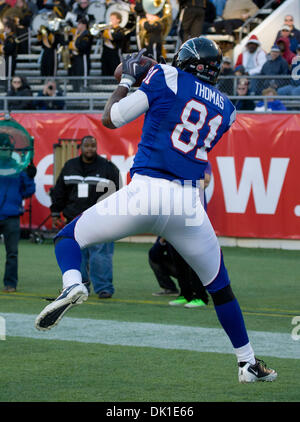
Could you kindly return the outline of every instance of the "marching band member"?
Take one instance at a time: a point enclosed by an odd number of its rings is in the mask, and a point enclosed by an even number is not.
[[[13,19],[16,25],[16,35],[19,41],[17,41],[18,45],[18,54],[28,54],[28,30],[29,30],[33,14],[28,5],[26,0],[17,0],[14,6],[6,10],[4,14],[3,18],[8,18]]]
[[[5,14],[11,7],[7,2],[6,4],[6,0],[0,0],[0,20],[1,22]]]
[[[16,26],[13,20],[6,18],[4,23],[3,42],[0,46],[0,55],[3,55],[5,59],[5,74],[8,81],[8,90],[10,87],[10,80],[14,75],[16,66],[17,52],[17,44],[15,40],[16,36]]]
[[[61,35],[52,31],[48,28],[42,26],[39,31],[37,35],[37,39],[42,47],[42,55],[40,69],[41,76],[55,76],[57,71],[57,47],[61,40]]]
[[[121,61],[121,54],[123,45],[125,38],[124,30],[120,25],[122,18],[121,14],[118,12],[112,12],[110,15],[110,20],[111,28],[104,30],[102,34],[103,42],[103,50],[101,58],[102,68],[102,76],[112,76],[116,68]]]
[[[159,16],[148,13],[146,13],[146,19],[143,26],[146,32],[145,39],[145,48],[148,50],[143,54],[146,56],[152,56],[157,62],[162,54],[163,36],[163,28]]]
[[[69,44],[69,48],[71,52],[71,66],[69,72],[69,76],[75,76],[79,77],[84,76],[84,88],[87,88],[87,81],[86,77],[89,75],[90,69],[90,55],[92,46],[93,38],[88,28],[88,23],[87,19],[83,17],[79,19],[77,24],[77,28],[72,40]],[[78,91],[82,90],[82,77],[72,81],[74,91]]]

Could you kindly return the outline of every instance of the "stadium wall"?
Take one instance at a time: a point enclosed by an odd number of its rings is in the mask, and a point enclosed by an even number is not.
[[[212,167],[212,180],[207,190],[208,212],[221,243],[230,246],[278,247],[288,249],[300,249],[300,190],[298,185],[300,154],[300,115],[288,114],[238,114],[236,122],[230,130],[209,154]],[[133,161],[141,133],[143,117],[120,129],[110,130],[101,125],[101,114],[45,114],[41,113],[21,114],[12,115],[35,139],[35,154],[34,161],[37,168],[36,183],[37,189],[32,201],[32,228],[40,227],[45,230],[50,228],[51,222],[49,218],[45,224],[40,225],[49,215],[50,198],[48,192],[54,182],[53,173],[53,146],[61,138],[74,138],[79,139],[88,134],[94,135],[98,142],[98,153],[112,160],[119,168],[125,183],[130,180],[129,171]],[[22,219],[23,227],[28,226],[29,213],[25,213]]]

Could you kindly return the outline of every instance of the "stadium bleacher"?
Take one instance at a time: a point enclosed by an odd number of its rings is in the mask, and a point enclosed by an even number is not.
[[[91,70],[84,90],[79,92],[75,92],[67,71],[60,60],[56,77],[58,85],[62,91],[65,98],[65,110],[80,110],[99,111],[103,110],[105,103],[115,88],[116,82],[113,77],[101,77],[101,44],[95,40],[93,45],[91,57]],[[42,90],[45,79],[40,76],[40,66],[39,62],[41,51],[41,47],[38,42],[35,34],[31,31],[28,38],[29,54],[19,54],[17,60],[16,75],[25,76],[32,90],[33,96],[37,95],[38,91]],[[228,42],[234,44],[240,43],[249,36],[249,33],[262,24],[266,18],[270,17],[274,11],[272,6],[276,0],[269,0],[265,4],[255,15],[250,18],[239,28],[235,32],[235,37],[224,34],[206,34],[209,38],[218,42]],[[166,36],[164,45],[166,60],[169,64],[177,48],[180,43],[177,34]],[[292,110],[296,111],[300,110],[300,99],[296,98],[285,98],[282,99],[288,110]],[[136,36],[135,35],[130,38],[130,51],[138,51]],[[7,102],[3,100],[6,95],[3,85],[0,89],[0,104],[6,109]],[[176,31],[171,31],[170,35],[176,33]]]

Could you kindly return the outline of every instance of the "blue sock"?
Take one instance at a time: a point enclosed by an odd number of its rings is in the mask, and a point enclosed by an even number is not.
[[[57,241],[55,248],[55,253],[58,264],[61,270],[62,274],[69,270],[76,270],[80,271],[81,267],[81,251],[79,246],[75,239],[66,238],[62,238]]]
[[[58,264],[61,270],[62,274],[69,270],[76,270],[80,271],[81,267],[81,251],[79,245],[75,239],[74,235],[74,231],[76,223],[80,216],[79,216],[68,224],[61,230],[59,232],[54,239],[55,245],[55,253]]]
[[[207,291],[211,294],[219,321],[230,339],[234,348],[238,348],[246,345],[249,341],[242,313],[239,304],[232,291],[230,285],[230,280],[224,264],[222,251],[221,253],[221,259],[219,272],[213,282],[206,287]]]
[[[237,298],[231,301],[221,305],[215,305],[215,309],[219,320],[223,328],[229,337],[234,348],[238,348],[246,345],[249,341],[242,313]]]

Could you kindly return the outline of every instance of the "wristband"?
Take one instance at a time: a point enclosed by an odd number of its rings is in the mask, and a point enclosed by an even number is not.
[[[129,89],[130,89],[132,85],[136,82],[135,77],[134,79],[131,75],[123,74],[120,81],[119,86],[123,86]]]

